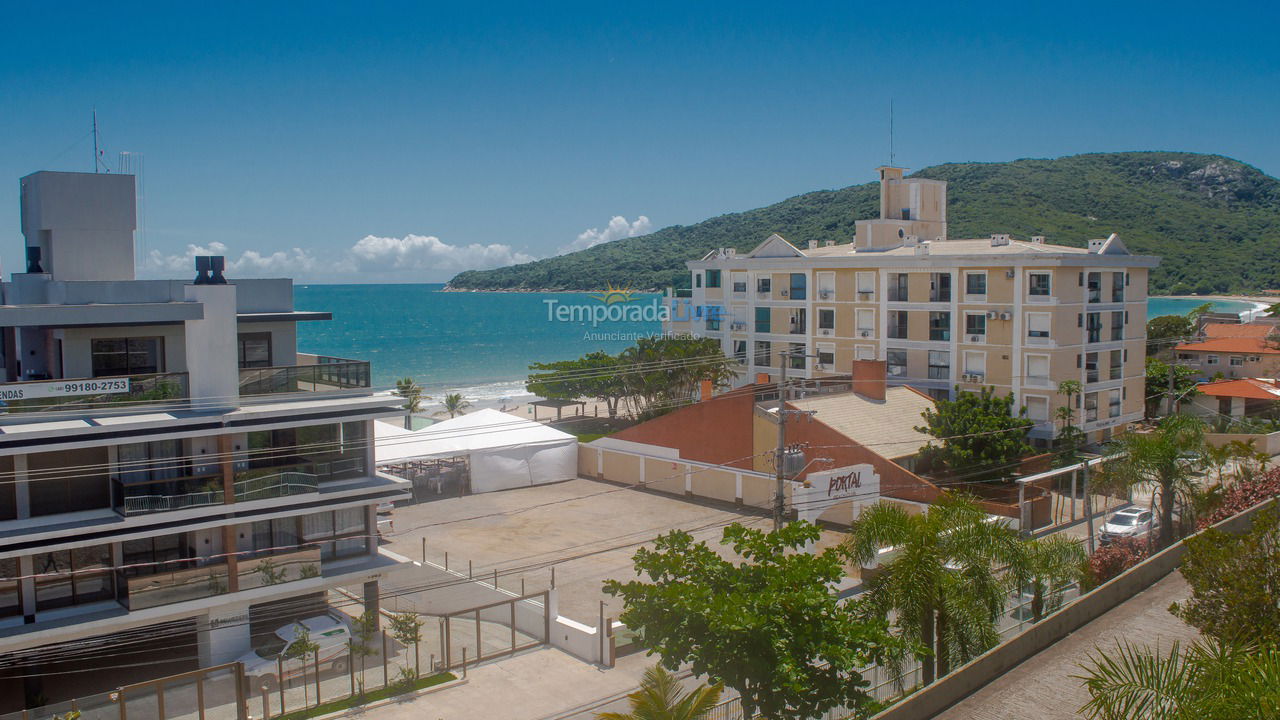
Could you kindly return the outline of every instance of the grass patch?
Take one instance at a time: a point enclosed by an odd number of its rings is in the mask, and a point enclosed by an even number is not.
[[[456,679],[454,674],[447,672],[420,678],[408,687],[403,683],[393,683],[387,687],[368,692],[362,696],[358,694],[331,701],[302,710],[290,712],[282,716],[276,716],[276,720],[302,720],[352,708],[369,703],[441,684]]]
[[[606,433],[575,433],[580,443],[588,443],[606,436]]]

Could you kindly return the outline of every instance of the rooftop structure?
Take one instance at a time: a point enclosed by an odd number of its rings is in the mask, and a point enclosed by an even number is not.
[[[1211,378],[1220,373],[1227,378],[1272,377],[1280,374],[1280,332],[1274,324],[1264,322],[1244,324],[1216,323],[1204,325],[1202,332],[1204,339],[1178,344],[1175,348],[1178,363],[1196,369],[1203,378]]]

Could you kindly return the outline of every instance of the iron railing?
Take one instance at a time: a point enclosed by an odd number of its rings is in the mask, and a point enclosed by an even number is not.
[[[370,366],[368,362],[327,358],[319,358],[316,364],[285,366],[240,370],[240,396],[265,395],[279,393],[314,392],[371,387]]]

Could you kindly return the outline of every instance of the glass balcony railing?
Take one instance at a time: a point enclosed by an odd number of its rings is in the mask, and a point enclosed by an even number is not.
[[[319,576],[321,572],[321,548],[317,545],[309,545],[295,550],[271,553],[243,553],[238,556],[237,569],[239,590],[244,590]]]
[[[171,404],[173,400],[185,399],[188,395],[188,373],[160,373],[109,377],[36,380],[0,384],[0,414],[79,411],[99,409],[108,410]]]
[[[279,393],[318,392],[371,387],[369,362],[323,357],[315,364],[249,369],[240,369],[240,393],[241,397]]]
[[[202,566],[174,567],[174,569],[152,574],[126,577],[124,571],[118,571],[117,587],[120,594],[119,600],[127,608],[132,611],[215,596],[228,592],[228,565],[222,561]],[[198,561],[180,561],[166,564],[174,566]]]
[[[224,504],[225,496],[220,474],[208,474],[140,483],[129,483],[117,478],[112,479],[112,504],[117,512],[125,517]]]
[[[324,481],[348,479],[363,476],[366,471],[365,457],[361,455],[352,457],[338,457],[319,459],[295,459],[239,470],[235,476],[235,501],[240,502],[266,499],[318,492],[319,484]]]

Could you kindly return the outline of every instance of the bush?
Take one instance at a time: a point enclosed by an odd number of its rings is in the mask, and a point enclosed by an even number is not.
[[[1089,557],[1083,583],[1088,586],[1085,590],[1090,590],[1110,580],[1147,558],[1147,538],[1120,538],[1107,545],[1098,549]]]
[[[1280,468],[1274,468],[1253,477],[1244,478],[1229,486],[1224,492],[1220,503],[1215,510],[1199,520],[1197,528],[1202,529],[1231,517],[1266,500],[1280,495]]]

